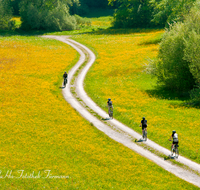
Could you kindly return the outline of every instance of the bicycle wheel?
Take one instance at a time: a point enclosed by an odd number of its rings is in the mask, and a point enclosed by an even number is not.
[[[109,117],[113,119],[113,110],[112,112],[111,108],[109,108]]]
[[[179,155],[179,151],[177,147],[175,150],[175,158],[178,158]]]
[[[66,79],[65,78],[63,83],[65,88],[66,86]]]
[[[144,138],[146,142],[147,140],[147,131],[145,129],[144,134]]]
[[[172,147],[171,150],[171,156],[173,156],[174,149]]]
[[[145,133],[143,129],[142,131],[142,136],[143,140],[145,136]]]
[[[110,109],[110,115],[109,113],[110,118],[114,119],[113,118],[113,113]]]

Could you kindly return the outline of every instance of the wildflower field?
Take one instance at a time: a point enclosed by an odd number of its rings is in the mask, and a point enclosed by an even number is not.
[[[186,99],[175,94],[159,90],[156,85],[156,79],[146,72],[146,67],[149,63],[149,59],[154,59],[157,55],[159,46],[158,41],[162,38],[163,30],[133,30],[120,30],[109,29],[97,32],[81,36],[73,36],[74,39],[90,47],[97,54],[97,60],[90,70],[85,81],[85,88],[87,92],[92,99],[105,110],[107,110],[106,105],[107,98],[112,98],[114,109],[114,117],[136,131],[141,133],[141,129],[139,126],[142,117],[145,116],[148,122],[148,138],[165,147],[170,149],[171,144],[168,140],[171,134],[172,130],[176,130],[179,136],[179,150],[180,154],[196,162],[200,163],[200,140],[198,132],[199,126],[199,120],[200,110],[197,108],[186,106]]]
[[[40,189],[138,189],[198,189],[198,188],[178,178],[159,167],[154,163],[144,158],[118,143],[112,140],[92,126],[86,121],[63,99],[61,91],[62,81],[62,75],[65,70],[67,71],[75,64],[78,59],[78,55],[76,51],[67,45],[56,40],[44,39],[39,37],[17,36],[0,37],[0,122],[0,189]]]

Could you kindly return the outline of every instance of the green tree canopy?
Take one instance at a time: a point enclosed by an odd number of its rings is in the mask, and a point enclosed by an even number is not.
[[[153,11],[153,17],[152,21],[156,23],[161,25],[166,26],[169,24],[170,24],[174,23],[172,22],[183,21],[184,17],[188,14],[191,8],[193,7],[194,3],[197,0],[175,0],[177,1],[171,0],[150,0],[150,4],[151,3],[154,10]]]
[[[31,0],[33,1],[25,0],[21,0],[20,7],[20,14],[22,22],[21,28],[26,29],[26,30],[35,29],[42,30],[40,29],[57,30],[71,30],[76,28],[76,21],[74,17],[70,15],[69,11],[69,7],[72,3],[72,1],[70,0],[53,0],[55,1],[49,0]]]
[[[146,28],[152,26],[151,20],[153,19],[152,14],[153,8],[151,4],[150,5],[150,0],[109,0],[109,3],[112,5],[117,2],[118,6],[114,15],[114,20],[113,24],[115,27],[122,28],[135,28],[139,27]]]
[[[3,30],[12,28],[14,24],[14,20],[13,22],[11,21],[12,15],[12,10],[10,4],[10,2],[6,0],[0,0],[0,29],[4,29]]]
[[[175,0],[177,1],[171,0],[109,0],[109,4],[113,5],[117,3],[118,7],[117,6],[116,12],[114,16],[115,20],[114,23],[116,26],[123,27],[140,27],[159,26],[163,26],[161,27],[167,26],[172,23],[175,22],[179,21],[183,21],[185,15],[189,13],[190,10],[193,6],[196,1],[197,0]]]
[[[195,86],[200,84],[200,53],[199,55],[200,49],[200,7],[198,3],[195,6],[185,18],[183,22],[179,22],[174,24],[166,31],[160,46],[158,57],[158,61],[154,63],[154,73],[158,78],[158,82],[168,88],[172,90],[181,91],[188,91],[194,88]]]

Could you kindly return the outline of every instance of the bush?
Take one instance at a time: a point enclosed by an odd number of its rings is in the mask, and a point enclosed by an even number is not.
[[[8,1],[2,0],[0,0],[0,29],[3,30],[14,30],[15,28],[15,21],[11,20],[12,18],[12,11],[10,5],[9,6]]]
[[[49,12],[47,17],[45,17],[44,24],[46,26],[45,29],[54,30],[72,30],[76,29],[76,21],[75,17],[70,15],[66,7],[61,5],[60,5],[54,9],[53,10]]]
[[[196,84],[200,84],[200,43],[200,30],[199,32],[200,24],[200,12],[198,8],[195,8],[191,11],[190,16],[188,16],[185,22],[185,24],[188,29],[188,34],[185,38],[184,41],[185,45],[184,54],[184,60],[188,61],[190,64],[189,69],[190,67],[190,72],[191,72],[195,80]]]
[[[159,61],[156,64],[156,74],[158,77],[158,81],[160,84],[164,84],[165,87],[171,90],[182,91],[187,91],[192,89],[194,84],[194,81],[192,73],[190,71],[189,66],[189,62],[183,59],[184,55],[185,44],[183,39],[184,39],[186,31],[184,25],[185,24],[180,23],[176,24],[171,28],[167,31],[166,31],[160,46],[158,58]]]
[[[42,7],[38,5],[31,2],[22,3],[21,5],[20,12],[22,23],[21,28],[27,30],[31,30],[35,29],[40,30],[54,30],[58,31],[65,30],[71,30],[76,29],[76,21],[75,17],[70,15],[69,13],[69,9],[66,4],[60,3],[58,0],[58,4],[51,9],[49,8],[51,7],[46,7],[40,8]]]
[[[131,0],[127,1],[121,0],[116,1],[120,3],[120,4],[115,13],[114,14],[114,19],[113,26],[116,28],[146,28],[151,27],[156,25],[150,21],[153,19],[152,14],[153,8],[150,3],[150,0],[142,0],[144,1],[136,0]],[[110,0],[111,5],[114,1],[115,0]]]
[[[153,68],[154,73],[158,78],[158,83],[163,85],[169,89],[179,91],[188,91],[194,88],[194,86],[200,84],[200,53],[199,55],[200,49],[200,14],[199,7],[197,4],[191,11],[189,15],[186,16],[184,22],[175,23],[166,31],[162,41],[160,44],[160,47],[157,61],[153,63],[154,70]]]
[[[80,26],[86,26],[84,25],[90,26],[91,25],[91,21],[86,18],[80,17],[81,16],[74,14],[76,15],[72,15],[75,17],[76,21],[76,23]]]
[[[200,86],[196,86],[195,88],[190,91],[190,96],[192,100],[196,105],[200,105]]]

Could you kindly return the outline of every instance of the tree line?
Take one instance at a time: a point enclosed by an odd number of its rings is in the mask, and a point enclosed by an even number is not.
[[[59,31],[66,30],[72,30],[77,29],[78,25],[85,23],[85,20],[81,17],[88,13],[91,9],[96,8],[108,8],[108,0],[94,0],[96,1],[88,0],[30,0],[0,0],[0,29],[15,29],[15,23],[12,19],[13,15],[17,15],[21,17],[22,24],[20,29],[27,30],[55,30]]]
[[[77,20],[78,18],[80,23],[80,16],[84,16],[86,14],[92,9],[96,8],[100,8],[105,9],[109,7],[115,9],[113,27],[118,28],[141,28],[160,27],[164,27],[168,26],[174,22],[183,21],[184,15],[188,14],[196,1],[197,0],[176,0],[178,1],[170,0],[94,0],[30,0],[0,0],[0,28],[12,28],[14,23],[11,20],[12,15],[20,15],[22,22],[22,29],[38,29],[61,30],[71,30],[76,29],[77,25]]]

